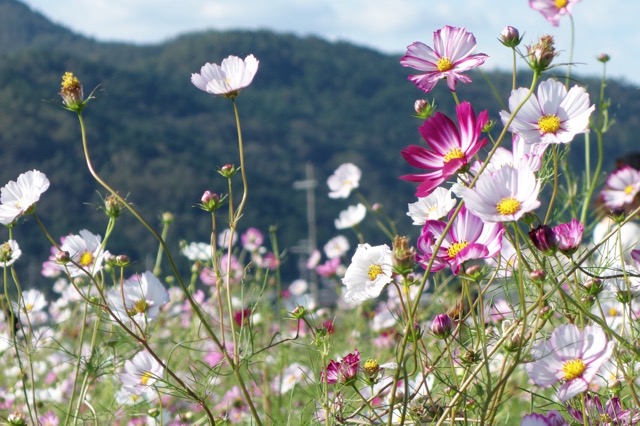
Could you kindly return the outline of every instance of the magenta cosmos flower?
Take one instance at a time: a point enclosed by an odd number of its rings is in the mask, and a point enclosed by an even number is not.
[[[526,365],[526,369],[530,377],[536,385],[543,387],[549,387],[562,380],[562,384],[557,391],[558,400],[564,402],[585,391],[600,369],[611,356],[614,345],[614,341],[608,342],[605,333],[599,325],[587,326],[582,330],[572,324],[558,326],[547,341],[541,342],[532,348],[531,355],[536,360]]]
[[[322,377],[324,381],[329,384],[339,383],[344,384],[349,384],[353,382],[357,376],[360,365],[360,352],[355,348],[354,353],[349,354],[340,360],[338,361],[331,360],[329,364],[322,373]]]
[[[588,132],[589,117],[595,108],[594,104],[589,106],[589,96],[585,89],[576,85],[568,91],[563,83],[549,79],[539,84],[537,91],[537,96],[530,96],[513,120],[509,126],[509,130],[521,136],[527,143],[568,143],[572,141],[576,134]],[[513,90],[509,99],[509,109],[514,112],[526,98],[529,92],[525,87]],[[513,113],[501,110],[500,115],[505,126]]]
[[[607,178],[606,187],[602,192],[603,201],[608,208],[613,210],[621,208],[628,204],[632,204],[636,196],[640,190],[640,171],[634,169],[629,166],[625,166],[615,171]]]
[[[560,17],[567,14],[571,14],[573,6],[581,0],[529,0],[530,7],[538,11],[554,26],[558,26]]]
[[[401,65],[426,72],[424,74],[410,75],[409,80],[426,93],[430,92],[439,80],[446,78],[449,89],[454,92],[458,80],[464,83],[469,83],[473,80],[461,74],[484,63],[488,56],[482,53],[472,54],[476,46],[476,40],[472,33],[467,32],[464,28],[447,26],[434,32],[433,49],[421,42],[415,42],[408,46],[406,54],[400,60]]]
[[[459,131],[451,119],[439,112],[424,122],[419,130],[429,148],[413,145],[402,150],[401,154],[410,165],[431,171],[423,174],[403,175],[401,179],[414,182],[421,182],[416,191],[416,197],[425,197],[446,180],[469,165],[473,157],[487,142],[486,138],[480,139],[481,133],[488,120],[488,114],[486,110],[481,112],[477,117],[470,103],[463,102],[455,108],[459,126]]]
[[[249,55],[243,60],[236,56],[230,56],[222,60],[221,65],[206,63],[201,68],[200,73],[193,73],[191,77],[192,82],[197,88],[211,94],[218,95],[230,98],[234,98],[239,94],[240,90],[250,85],[258,69],[259,62],[253,55]]]
[[[574,217],[570,222],[561,224],[553,228],[553,232],[556,240],[558,249],[563,253],[569,255],[574,253],[579,247],[582,241],[584,228],[584,225],[576,219]]]
[[[436,256],[431,269],[432,272],[439,271],[449,264],[454,274],[458,274],[462,264],[469,260],[490,258],[496,255],[502,247],[502,237],[504,229],[501,223],[486,223],[469,211],[463,206],[446,235],[440,247],[436,251],[434,246],[443,234],[447,222],[434,220],[428,220],[423,227],[422,233],[417,242],[417,246],[420,252],[417,257],[419,262],[425,267],[432,257]],[[451,218],[453,212],[448,215]]]

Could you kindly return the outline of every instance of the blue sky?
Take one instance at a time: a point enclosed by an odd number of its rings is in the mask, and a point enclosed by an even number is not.
[[[530,7],[527,0],[248,0],[21,0],[53,21],[82,34],[101,40],[156,43],[183,33],[211,29],[266,29],[303,35],[313,34],[331,40],[343,40],[401,56],[408,44],[419,40],[431,45],[433,31],[447,25],[465,27],[476,36],[478,43],[476,51],[488,54],[490,58],[485,64],[485,69],[509,69],[511,53],[496,40],[505,25],[512,25],[525,34],[524,43],[529,44],[543,34],[554,34],[561,53],[558,62],[567,62],[569,58],[571,23],[567,16],[562,19],[559,27],[554,27]],[[578,63],[574,72],[585,75],[600,75],[602,68],[595,58],[600,52],[611,55],[606,74],[640,86],[640,4],[635,0],[583,0],[574,7],[575,39],[574,62]]]

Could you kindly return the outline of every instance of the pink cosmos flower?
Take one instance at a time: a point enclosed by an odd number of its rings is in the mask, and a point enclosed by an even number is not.
[[[234,98],[239,94],[240,90],[250,85],[258,69],[259,62],[253,55],[249,55],[243,60],[236,56],[230,56],[222,60],[221,65],[206,63],[201,67],[200,73],[193,73],[191,77],[191,81],[197,88],[211,94],[225,96],[223,97]]]
[[[250,252],[257,251],[264,241],[264,237],[262,233],[259,229],[251,227],[246,230],[244,234],[242,234],[241,239],[242,245],[244,249]]]
[[[472,81],[469,77],[461,74],[484,63],[488,56],[482,53],[472,54],[476,46],[476,40],[473,34],[469,32],[464,28],[447,26],[434,32],[433,49],[421,42],[415,42],[408,46],[406,54],[400,59],[400,64],[406,67],[410,67],[426,73],[408,77],[415,85],[426,93],[430,92],[440,79],[446,79],[450,90],[454,91],[458,80],[464,83],[468,83]]]
[[[606,402],[604,407],[599,396],[586,394],[584,404],[584,412],[587,416],[587,424],[626,425],[636,425],[640,420],[640,412],[636,409],[624,409],[621,401],[618,396],[614,396]],[[583,409],[567,406],[568,412],[577,422],[584,424]]]
[[[522,419],[520,426],[567,426],[568,424],[559,412],[552,410],[545,415],[536,413],[532,413],[524,416]]]
[[[360,365],[360,353],[356,348],[353,354],[351,353],[338,361],[331,360],[329,364],[321,374],[322,379],[329,384],[339,383],[344,384],[349,384],[356,378]]]
[[[593,380],[600,369],[613,353],[614,341],[608,342],[605,333],[599,325],[588,326],[581,330],[573,324],[566,324],[556,328],[549,339],[534,346],[531,351],[531,355],[536,360],[525,365],[529,375],[536,385],[543,387],[550,387],[559,381],[563,382],[557,391],[558,400],[565,402],[588,389],[589,383]]]
[[[564,15],[571,14],[573,6],[581,0],[529,0],[530,7],[538,11],[554,26],[558,26],[560,17]]]
[[[519,135],[528,143],[568,143],[572,141],[576,134],[588,132],[589,117],[595,108],[594,104],[590,106],[589,96],[584,88],[576,85],[568,91],[563,83],[549,79],[539,84],[536,96],[530,96],[513,120],[509,126],[509,130]],[[509,101],[509,109],[514,112],[528,95],[530,89],[520,88],[512,91]],[[506,125],[512,114],[506,111],[500,111],[501,121]]]
[[[402,176],[401,179],[420,183],[416,191],[416,197],[425,197],[446,180],[469,165],[473,157],[487,142],[486,138],[480,139],[481,132],[488,120],[488,111],[482,111],[477,117],[470,103],[463,102],[455,108],[460,128],[459,131],[451,119],[439,112],[424,122],[419,130],[429,148],[413,145],[402,150],[401,154],[410,165],[431,171],[423,174],[414,174]]]
[[[431,271],[433,272],[441,270],[446,266],[450,266],[454,274],[458,274],[462,264],[468,260],[489,258],[495,256],[500,250],[502,246],[502,237],[504,229],[501,223],[486,223],[469,211],[463,206],[446,235],[439,249],[434,252],[434,246],[441,237],[446,226],[446,222],[442,221],[430,220],[425,223],[422,233],[417,242],[419,252],[417,259],[425,268],[431,258],[435,256]]]
[[[640,190],[640,171],[629,166],[625,166],[611,173],[607,179],[606,184],[606,188],[602,192],[602,196],[606,206],[610,209],[619,209],[623,207],[627,204],[633,203],[634,199]]]
[[[556,240],[558,249],[565,254],[569,255],[575,252],[581,244],[584,230],[584,225],[576,219],[574,217],[570,222],[558,225],[552,229]]]
[[[323,277],[331,277],[336,275],[338,269],[341,264],[341,258],[332,258],[334,259],[329,259],[324,263],[317,266],[315,270],[317,274]]]

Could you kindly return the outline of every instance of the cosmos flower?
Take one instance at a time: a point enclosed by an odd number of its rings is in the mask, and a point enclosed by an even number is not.
[[[411,217],[413,221],[413,225],[418,225],[422,226],[428,220],[437,220],[447,215],[456,204],[456,200],[451,196],[452,192],[438,186],[429,196],[418,198],[417,202],[409,204],[407,215]]]
[[[519,135],[528,143],[568,143],[572,141],[576,134],[588,132],[589,117],[595,108],[594,104],[589,107],[589,96],[584,88],[576,85],[567,91],[565,85],[551,78],[539,84],[536,96],[530,96],[513,120],[509,126],[509,130]],[[509,101],[509,111],[515,111],[529,93],[529,89],[520,88],[512,91]],[[506,111],[500,111],[501,121],[506,125],[512,114]]]
[[[532,171],[526,168],[518,168],[506,166],[493,173],[483,173],[478,179],[474,187],[470,188],[459,186],[455,190],[457,195],[463,199],[468,209],[486,222],[504,222],[517,221],[526,213],[534,210],[541,205],[537,198],[540,190],[540,184]]]
[[[119,314],[121,319],[130,317],[139,324],[143,324],[145,321],[155,319],[158,315],[162,306],[169,302],[169,294],[157,277],[154,276],[152,272],[147,271],[141,275],[133,277],[124,281],[121,287],[109,291],[108,298],[114,310]]]
[[[0,267],[5,268],[12,265],[21,255],[22,253],[17,242],[14,240],[8,240],[8,241],[0,245]]]
[[[283,369],[282,373],[275,378],[272,383],[272,389],[282,395],[287,393],[295,388],[298,383],[305,380],[309,380],[313,378],[313,372],[307,367],[301,364],[295,362]]]
[[[350,245],[348,239],[342,235],[338,235],[327,242],[324,246],[324,252],[328,259],[332,259],[341,257],[350,249]]]
[[[563,253],[569,255],[575,252],[579,247],[581,243],[584,229],[584,225],[576,219],[574,217],[570,222],[561,224],[553,228],[553,230],[557,244],[558,249]]]
[[[587,390],[589,385],[605,362],[610,358],[614,347],[614,341],[608,342],[605,333],[599,325],[588,326],[581,330],[573,324],[565,324],[556,328],[548,340],[537,344],[531,349],[531,354],[534,361],[526,364],[526,369],[530,377],[536,385],[543,387],[549,387],[560,381],[563,382],[557,390],[558,400],[564,402]]]
[[[469,260],[490,258],[496,255],[500,250],[504,229],[501,223],[485,223],[463,206],[451,226],[438,250],[434,251],[435,245],[442,235],[448,222],[432,220],[427,221],[417,242],[418,254],[417,259],[425,268],[432,257],[436,257],[430,272],[436,272],[450,265],[453,274],[458,274],[463,263]]]
[[[535,413],[528,414],[523,417],[520,426],[567,426],[568,424],[559,412],[554,410],[550,410],[546,415]]]
[[[413,145],[402,150],[401,154],[410,165],[430,171],[426,173],[401,176],[404,180],[420,183],[416,191],[416,197],[426,197],[446,180],[470,165],[473,157],[487,142],[486,138],[480,139],[481,133],[488,120],[488,114],[486,110],[481,112],[477,117],[470,103],[463,102],[455,108],[459,126],[459,131],[451,119],[441,113],[437,112],[422,125],[419,130],[429,148]]]
[[[426,93],[430,92],[440,79],[446,79],[450,90],[454,91],[458,81],[469,84],[472,80],[468,76],[461,74],[483,64],[488,57],[485,53],[471,54],[476,46],[476,40],[473,34],[469,32],[464,28],[446,26],[434,32],[433,49],[422,42],[415,42],[408,46],[406,54],[400,59],[400,64],[424,72],[424,74],[412,75],[408,77],[415,85]]]
[[[640,171],[629,166],[625,166],[611,173],[606,180],[606,187],[602,192],[602,197],[606,206],[611,210],[620,209],[629,204],[632,204],[636,196],[640,190]]]
[[[358,203],[358,204],[354,206],[350,206],[339,214],[339,218],[334,221],[336,229],[340,230],[343,229],[351,228],[359,224],[364,218],[367,212],[366,208],[362,203]]]
[[[71,277],[76,277],[83,276],[87,274],[94,275],[102,269],[102,264],[105,256],[108,252],[103,251],[101,244],[101,236],[93,234],[89,231],[84,229],[79,232],[79,235],[72,234],[66,237],[61,247],[61,252],[68,252],[72,262],[67,263],[65,267]]]
[[[583,413],[586,413],[587,420],[586,424],[607,425],[634,425],[640,423],[640,413],[637,409],[624,409],[621,401],[618,396],[614,396],[609,399],[604,406],[599,396],[595,395],[587,394],[584,401],[584,412],[581,408],[567,407],[569,414],[577,421],[583,424],[585,423]]]
[[[329,195],[330,198],[348,198],[352,190],[358,188],[361,175],[361,170],[355,165],[351,163],[346,163],[340,165],[328,179],[327,184],[330,190]]]
[[[49,187],[50,183],[45,174],[36,170],[32,170],[19,175],[16,181],[11,181],[0,190],[0,223],[6,226],[11,224],[20,217],[31,213],[40,197]]]
[[[331,360],[329,364],[321,375],[323,380],[330,384],[338,383],[347,384],[351,383],[356,378],[360,365],[360,353],[356,348],[354,352],[349,354],[340,360],[337,361]]]
[[[239,94],[240,90],[250,85],[258,69],[259,62],[253,55],[249,55],[243,60],[236,56],[231,55],[222,61],[221,65],[206,63],[201,68],[200,73],[193,73],[191,77],[191,81],[197,88],[211,94],[223,96],[229,98],[234,98]]]
[[[344,299],[357,303],[361,303],[369,299],[378,297],[385,286],[391,282],[392,278],[392,251],[387,245],[371,246],[368,244],[360,244],[355,253],[342,281],[346,288],[344,295]]]
[[[155,384],[158,380],[162,379],[164,372],[163,366],[145,350],[143,350],[135,355],[132,359],[125,361],[123,370],[119,376],[121,381],[124,386],[130,389],[138,389],[143,390]]]
[[[246,230],[241,236],[241,242],[244,249],[250,252],[254,252],[260,248],[264,241],[264,237],[262,233],[259,229],[251,227]]]
[[[192,242],[182,246],[181,250],[181,254],[191,261],[199,261],[206,262],[211,260],[212,252],[212,248],[210,244],[203,242]]]
[[[581,0],[529,0],[530,7],[538,11],[554,26],[558,26],[560,17],[564,15],[571,14],[573,6]]]

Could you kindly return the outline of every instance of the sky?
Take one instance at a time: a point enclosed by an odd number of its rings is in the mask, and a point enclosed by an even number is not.
[[[120,41],[140,44],[157,43],[173,38],[181,34],[206,30],[263,29],[300,35],[316,35],[331,41],[345,41],[400,56],[413,41],[421,41],[431,46],[434,31],[446,25],[464,27],[475,35],[478,45],[475,52],[490,55],[483,68],[508,70],[511,66],[511,51],[499,43],[498,38],[505,25],[516,27],[524,37],[523,44],[531,44],[544,34],[552,34],[556,39],[556,46],[561,52],[557,62],[569,62],[571,38],[571,19],[566,16],[562,18],[558,27],[553,27],[540,13],[530,9],[528,0],[178,0],[20,0],[51,20],[81,34],[103,41]],[[579,75],[598,76],[602,75],[602,65],[596,59],[597,54],[606,53],[612,58],[607,65],[607,76],[621,79],[640,86],[640,3],[636,0],[583,0],[574,6],[573,15],[575,32],[574,73]],[[216,58],[204,58],[210,62]]]

